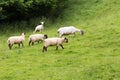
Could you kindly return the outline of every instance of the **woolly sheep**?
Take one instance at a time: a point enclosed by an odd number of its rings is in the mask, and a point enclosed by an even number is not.
[[[14,44],[18,44],[19,48],[21,43],[23,47],[24,46],[23,43],[25,39],[25,33],[22,33],[21,36],[12,36],[8,38],[8,41],[7,39],[9,49],[11,49],[13,45]]]
[[[42,24],[37,26],[36,27],[33,33],[38,32],[40,31],[40,33],[42,29],[43,31],[44,27],[44,22],[39,22]]]
[[[44,40],[44,44],[42,52],[47,51],[47,47],[50,46],[56,46],[56,50],[58,50],[58,46],[61,46],[63,50],[64,48],[62,44],[64,42],[68,43],[68,39],[66,38],[49,38]]]
[[[40,40],[41,42],[44,38],[45,39],[49,37],[45,34],[33,34],[29,36],[29,47],[32,41],[32,45],[34,45],[34,42],[38,42],[38,44]]]
[[[66,35],[74,34],[74,36],[76,32],[80,32],[81,35],[84,35],[84,31],[74,27],[75,26],[70,26],[66,27],[62,27],[57,30],[58,34],[59,32],[59,37],[63,37],[61,36]]]

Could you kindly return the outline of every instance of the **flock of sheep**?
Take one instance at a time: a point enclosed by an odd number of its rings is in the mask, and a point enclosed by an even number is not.
[[[63,50],[64,48],[62,44],[65,43],[63,42],[68,43],[68,39],[66,38],[62,38],[63,35],[70,35],[74,34],[74,36],[77,31],[78,33],[79,31],[80,35],[84,35],[84,31],[76,28],[73,26],[68,26],[66,27],[62,27],[57,30],[57,31],[59,35],[59,37],[50,38],[49,39],[47,34],[33,34],[29,36],[28,40],[28,44],[30,47],[31,44],[34,45],[34,42],[38,42],[39,44],[39,41],[44,41],[42,52],[47,51],[47,47],[50,46],[56,46],[56,50],[57,50],[59,45],[60,46],[61,46]],[[12,49],[12,47],[14,44],[18,44],[19,48],[21,43],[23,47],[25,45],[23,44],[25,39],[25,33],[23,33],[19,36],[12,36],[8,38],[8,41],[7,39],[9,49]],[[35,31],[34,29],[33,33],[38,32],[40,31],[40,33],[43,28],[44,30],[44,22],[41,22],[41,25],[36,26]]]

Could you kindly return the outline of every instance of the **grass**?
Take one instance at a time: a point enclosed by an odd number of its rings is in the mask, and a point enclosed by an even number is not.
[[[61,47],[60,46],[57,52],[54,47],[48,47],[48,51],[44,53],[42,53],[42,49],[43,43],[37,44],[36,42],[34,46],[28,46],[28,36],[32,33],[33,29],[31,26],[33,26],[37,23],[38,19],[34,19],[33,24],[32,21],[30,22],[32,25],[27,26],[27,23],[21,24],[23,25],[14,24],[14,26],[22,27],[22,25],[28,27],[30,26],[30,30],[18,30],[18,32],[7,30],[4,30],[4,32],[1,32],[0,37],[0,70],[0,79],[3,80],[57,80],[119,80],[120,78],[120,68],[119,70],[120,62],[120,48],[119,50],[120,45],[119,41],[120,41],[119,35],[120,30],[119,25],[120,25],[119,20],[120,22],[120,4],[119,6],[120,1],[112,0],[91,0],[93,1],[85,0],[69,0],[70,5],[68,5],[69,7],[64,11],[63,15],[58,18],[55,23],[48,21],[47,20],[45,30],[41,33],[47,33],[49,37],[54,37],[59,35],[55,31],[61,26],[67,26],[72,25],[82,29],[85,31],[85,35],[80,37],[78,33],[77,32],[76,36],[71,37],[67,36],[68,40],[69,38],[69,43],[62,44],[65,48],[63,51]],[[25,43],[25,46],[22,48],[17,48],[17,45],[13,46],[13,50],[9,50],[6,41],[9,36],[15,35],[19,35],[22,31],[27,31]],[[4,25],[7,26],[12,26],[13,24],[11,25]]]

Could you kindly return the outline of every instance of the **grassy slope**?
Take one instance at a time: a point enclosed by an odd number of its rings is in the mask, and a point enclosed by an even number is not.
[[[40,44],[35,44],[35,46],[31,46],[31,47],[27,46],[27,39],[31,32],[27,34],[25,43],[25,47],[19,49],[15,47],[14,45],[13,50],[8,50],[8,48],[6,42],[7,39],[10,34],[0,35],[0,52],[1,50],[0,59],[0,79],[3,80],[17,80],[15,79],[22,80],[119,80],[120,78],[120,68],[119,70],[120,62],[120,48],[119,50],[120,45],[119,41],[120,41],[119,35],[120,30],[119,25],[120,25],[119,20],[120,22],[120,1],[112,0],[90,0],[92,1],[86,0],[69,0],[70,4],[67,10],[64,12],[63,17],[54,23],[54,24],[49,22],[45,25],[50,27],[46,28],[43,33],[45,33],[49,34],[49,37],[56,36],[57,36],[56,31],[58,27],[63,26],[69,25],[73,25],[79,28],[84,29],[85,33],[85,35],[83,36],[79,36],[79,34],[75,34],[77,35],[71,39],[68,35],[69,40],[69,44],[64,44],[65,49],[63,51],[60,47],[58,51],[55,50],[55,47],[49,47],[47,53],[46,51],[44,55],[41,51],[42,49],[42,43]],[[13,35],[17,35],[20,33],[13,33]]]

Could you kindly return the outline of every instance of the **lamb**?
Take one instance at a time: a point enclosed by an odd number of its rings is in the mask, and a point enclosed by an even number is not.
[[[39,22],[42,24],[37,26],[36,25],[35,31],[34,29],[33,33],[38,32],[40,31],[40,33],[42,29],[43,31],[44,27],[44,22]]]
[[[38,42],[38,44],[40,40],[41,41],[49,37],[45,34],[33,34],[29,36],[29,47],[32,41],[32,45],[34,45],[34,42]]]
[[[13,44],[18,44],[19,48],[21,43],[23,47],[24,46],[23,43],[25,39],[25,33],[22,33],[21,36],[12,36],[8,38],[7,43],[8,41],[8,46],[11,51]]]
[[[63,37],[61,36],[66,35],[74,34],[74,36],[77,31],[78,33],[79,31],[80,35],[84,35],[84,31],[74,27],[75,26],[69,26],[67,27],[62,27],[57,30],[58,34],[59,32],[59,37]]]
[[[63,42],[68,43],[68,39],[66,38],[49,38],[44,40],[44,44],[42,52],[47,51],[47,47],[50,46],[56,46],[56,50],[58,50],[58,46],[61,46],[63,50],[64,48],[62,44]]]

